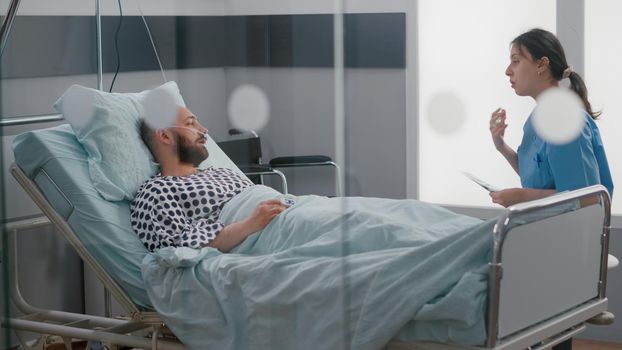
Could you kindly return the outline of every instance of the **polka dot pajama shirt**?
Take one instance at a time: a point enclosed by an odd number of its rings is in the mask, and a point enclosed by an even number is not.
[[[232,198],[253,183],[230,169],[212,167],[198,172],[189,176],[154,176],[143,184],[139,189],[137,195],[131,204],[131,223],[132,227],[147,249],[151,251],[170,246],[181,247],[201,248],[211,243],[225,226],[219,219],[220,212],[226,203]]]

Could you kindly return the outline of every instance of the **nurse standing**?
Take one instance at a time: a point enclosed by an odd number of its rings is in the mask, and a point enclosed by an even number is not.
[[[587,97],[587,89],[583,80],[568,64],[561,44],[554,34],[541,29],[533,29],[518,36],[512,41],[509,64],[505,72],[510,79],[511,86],[519,96],[528,96],[537,101],[537,97],[547,89],[557,87],[562,79],[570,79],[571,89],[583,100],[584,110],[584,125],[577,139],[566,144],[551,144],[535,133],[532,122],[533,111],[523,127],[523,138],[517,152],[507,145],[504,140],[504,132],[507,127],[505,109],[499,108],[493,112],[490,119],[490,130],[495,147],[505,158],[520,176],[522,188],[511,188],[489,193],[493,202],[506,207],[517,203],[542,198],[563,191],[576,189],[597,184],[603,184],[612,196],[613,184],[599,130],[594,122],[599,116],[601,112],[593,112]]]

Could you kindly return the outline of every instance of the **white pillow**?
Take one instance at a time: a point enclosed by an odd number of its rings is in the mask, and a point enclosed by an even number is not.
[[[71,125],[79,141],[87,152],[90,177],[95,187],[104,199],[114,201],[133,199],[139,186],[159,170],[151,154],[140,138],[139,123],[143,115],[143,108],[140,102],[153,90],[148,90],[137,93],[109,93],[78,85],[72,85],[57,101],[54,107]],[[163,89],[173,95],[178,105],[186,106],[175,82],[168,82],[154,89]]]

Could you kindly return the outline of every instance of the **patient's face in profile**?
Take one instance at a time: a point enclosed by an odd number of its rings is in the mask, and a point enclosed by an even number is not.
[[[175,124],[172,130],[175,136],[178,154],[180,161],[197,166],[209,156],[208,150],[205,146],[206,140],[204,135],[208,130],[199,123],[195,115],[188,109],[184,107],[179,107]]]

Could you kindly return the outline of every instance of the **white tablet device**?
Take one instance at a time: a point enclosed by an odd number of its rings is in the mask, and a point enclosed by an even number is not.
[[[470,173],[463,171],[462,172],[463,174],[471,180],[490,192],[494,192],[502,190],[501,189],[501,188],[490,184],[484,181]]]

